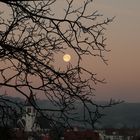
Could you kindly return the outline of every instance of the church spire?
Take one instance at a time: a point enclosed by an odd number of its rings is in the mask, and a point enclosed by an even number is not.
[[[36,113],[37,113],[35,109],[36,103],[35,99],[35,95],[34,95],[31,93],[29,97],[26,101],[25,106],[26,110],[25,119],[25,125],[26,123],[25,127],[25,131],[29,132],[33,131],[33,130],[35,127]]]
[[[31,93],[29,97],[27,99],[25,103],[25,106],[36,106],[35,97],[36,96]]]

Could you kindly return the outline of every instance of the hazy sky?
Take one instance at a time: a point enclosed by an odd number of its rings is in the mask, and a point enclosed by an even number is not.
[[[106,44],[107,44],[107,48],[111,50],[109,53],[106,53],[106,57],[109,61],[108,62],[108,67],[99,60],[96,62],[91,58],[90,57],[86,57],[84,61],[84,65],[93,71],[97,72],[98,76],[101,78],[106,78],[107,84],[102,85],[98,85],[97,89],[96,87],[95,98],[98,100],[107,100],[111,98],[120,99],[120,100],[124,100],[127,102],[140,102],[140,61],[139,63],[140,57],[140,14],[139,16],[140,10],[140,0],[93,0],[93,2],[88,8],[89,12],[90,11],[98,10],[99,13],[103,14],[103,17],[116,17],[112,23],[107,26],[106,35],[107,39]],[[63,2],[59,0],[59,5],[56,7],[61,6],[58,8],[62,9]],[[71,62],[75,61],[73,56],[71,57],[73,57]],[[79,4],[77,0],[76,3]],[[60,14],[61,12],[57,13]],[[59,63],[60,65],[60,60]]]
[[[133,102],[140,102],[140,61],[139,63],[140,57],[140,14],[139,16],[140,10],[140,0],[94,0],[95,7],[93,7],[98,9],[100,13],[102,13],[106,16],[110,17],[112,16],[116,16],[116,17],[113,23],[109,25],[107,30],[106,33],[107,39],[108,37],[107,44],[109,49],[111,49],[111,52],[107,54],[107,58],[109,59],[109,66],[107,66],[101,65],[100,68],[99,72],[106,78],[108,83],[106,85],[102,85],[97,88],[96,97],[98,99],[107,99],[111,98],[122,99],[126,101]]]
[[[106,78],[107,84],[97,86],[95,94],[96,95],[96,99],[101,100],[106,100],[112,98],[124,100],[127,102],[140,102],[140,61],[139,63],[140,57],[140,14],[139,16],[140,10],[140,0],[93,0],[93,4],[90,5],[88,10],[97,10],[106,17],[111,17],[116,16],[114,22],[107,26],[106,34],[107,40],[106,45],[107,43],[107,48],[111,50],[110,52],[106,54],[106,58],[109,60],[108,63],[108,67],[99,60],[96,65],[91,58],[87,58],[83,60],[87,65],[86,61],[90,62],[90,64],[86,67],[88,67],[98,73],[99,77],[104,78]],[[60,2],[60,7],[62,2],[62,1],[57,0]],[[75,61],[73,56],[72,61]],[[75,0],[77,2],[81,0]],[[65,63],[63,62],[58,62],[61,63]]]

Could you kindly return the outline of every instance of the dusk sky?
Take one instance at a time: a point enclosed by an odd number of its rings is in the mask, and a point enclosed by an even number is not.
[[[93,11],[98,10],[98,14],[99,13],[103,15],[103,19],[108,18],[115,17],[114,21],[107,26],[107,30],[105,31],[105,35],[107,38],[106,44],[108,49],[111,50],[110,52],[105,54],[107,60],[108,58],[108,65],[106,65],[98,58],[95,62],[95,58],[88,57],[88,56],[83,59],[84,66],[97,73],[99,78],[105,78],[107,83],[108,84],[99,84],[96,89],[95,95],[95,99],[100,100],[109,100],[110,98],[123,100],[127,102],[140,102],[140,61],[139,63],[140,57],[140,30],[140,7],[139,9],[140,4],[140,0],[93,0],[92,4],[88,8],[89,11]],[[60,15],[62,9],[63,1],[59,1],[57,8],[60,7],[59,13]],[[75,62],[75,58],[71,52],[72,58],[71,63]],[[78,1],[76,1],[76,4],[79,5]],[[60,59],[59,64],[62,63]],[[70,53],[69,51],[66,53]]]
[[[96,61],[90,57],[87,56],[83,61],[84,66],[97,73],[99,78],[105,78],[108,84],[99,84],[96,89],[95,95],[95,99],[100,100],[109,100],[110,98],[123,100],[127,102],[140,102],[140,61],[139,63],[140,57],[140,14],[139,16],[140,10],[140,0],[94,0],[87,10],[92,11],[98,10],[99,13],[103,14],[103,18],[115,17],[114,21],[107,26],[107,30],[105,31],[105,35],[107,38],[106,45],[107,43],[107,48],[112,51],[105,54],[105,58],[108,59],[108,65],[106,65],[99,59]],[[58,60],[59,66],[64,66],[61,64],[67,64],[63,60],[59,58],[56,62],[56,64]],[[60,8],[59,9],[63,10],[62,5],[63,7],[63,1],[58,0],[59,4],[56,6]],[[75,56],[69,51],[66,53],[71,53],[71,63],[75,62]],[[80,4],[77,2],[81,0],[77,0],[75,3]],[[61,15],[61,11],[57,14]]]
[[[106,78],[107,84],[99,86],[97,89],[96,94],[96,98],[99,99],[103,99],[101,100],[112,98],[125,100],[127,102],[140,102],[140,61],[139,63],[140,57],[140,14],[139,16],[140,10],[140,1],[138,0],[94,0],[95,8],[96,9],[97,8],[100,13],[104,14],[105,17],[109,17],[116,16],[114,22],[109,25],[106,32],[107,40],[107,45],[110,50],[111,48],[111,51],[105,56],[109,59],[108,63],[108,67],[102,64],[99,69],[101,69],[99,71],[102,76]]]

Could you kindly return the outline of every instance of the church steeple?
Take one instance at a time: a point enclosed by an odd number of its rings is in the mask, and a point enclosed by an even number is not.
[[[36,105],[35,100],[35,96],[31,93],[27,100],[26,99],[25,106],[35,106]]]
[[[36,111],[34,107],[36,105],[35,102],[34,95],[32,94],[31,93],[29,98],[28,99],[27,101],[26,99],[25,106],[26,113],[25,118],[25,131],[29,132],[33,131],[35,121],[36,117]]]

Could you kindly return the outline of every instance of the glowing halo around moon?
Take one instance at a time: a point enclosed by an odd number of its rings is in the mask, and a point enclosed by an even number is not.
[[[69,54],[65,54],[63,57],[63,59],[65,62],[69,62],[71,60],[71,56]]]

